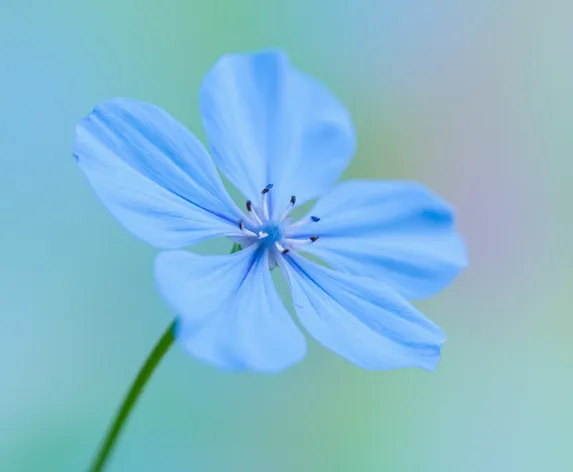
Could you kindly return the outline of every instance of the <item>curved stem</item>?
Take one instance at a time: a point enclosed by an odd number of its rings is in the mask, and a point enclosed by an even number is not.
[[[149,355],[134,381],[112,423],[100,448],[88,472],[101,472],[107,461],[121,431],[127,419],[144,388],[147,382],[162,359],[173,343],[174,339],[173,335],[173,331],[175,324],[175,320],[167,329],[157,343],[152,351]]]

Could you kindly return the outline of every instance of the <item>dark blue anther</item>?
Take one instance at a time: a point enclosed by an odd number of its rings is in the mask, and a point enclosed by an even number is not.
[[[264,194],[268,193],[270,190],[271,189],[273,188],[273,184],[268,184],[262,191],[261,193]]]
[[[316,222],[320,221],[320,218],[316,216],[311,216],[311,220],[314,222]]]

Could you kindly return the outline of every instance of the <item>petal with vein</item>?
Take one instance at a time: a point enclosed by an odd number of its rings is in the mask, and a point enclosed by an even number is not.
[[[318,265],[298,255],[284,257],[280,264],[289,281],[295,307],[301,322],[311,335],[326,347],[364,369],[378,370],[417,367],[427,370],[434,370],[440,358],[440,347],[447,340],[441,330],[393,290],[370,278],[341,273]]]
[[[275,184],[269,195],[273,216],[277,217],[289,202],[291,195],[296,195],[299,204],[325,193],[337,179],[350,161],[355,147],[354,129],[348,112],[324,85],[293,67],[285,54],[277,51],[267,51],[254,54],[224,55],[206,76],[201,89],[200,107],[209,142],[218,166],[227,177],[249,200],[258,201],[262,189],[268,184]]]
[[[417,299],[433,295],[451,282],[468,263],[465,245],[455,226],[453,210],[445,201],[421,185],[414,182],[353,180],[344,182],[336,186],[331,193],[319,201],[309,214],[321,217],[319,222],[306,225],[297,231],[296,237],[321,236],[318,242],[300,248],[326,261],[333,268],[378,279],[409,299]]]
[[[202,256],[185,251],[164,252],[157,257],[155,269],[156,280],[159,290],[179,316],[176,337],[181,346],[191,355],[224,369],[235,370],[252,370],[271,373],[285,369],[303,358],[306,351],[306,341],[285,308],[273,284],[268,265],[268,253],[254,246],[230,255],[216,256]]]
[[[242,215],[225,190],[213,162],[200,142],[181,124],[161,109],[153,105],[126,99],[113,99],[99,105],[77,125],[74,148],[74,156],[96,193],[111,213],[131,232],[152,245],[163,248],[179,248],[213,237],[232,233]]]

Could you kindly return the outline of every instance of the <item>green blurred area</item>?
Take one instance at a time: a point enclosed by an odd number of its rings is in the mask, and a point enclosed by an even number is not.
[[[222,53],[273,47],[285,48],[296,65],[325,82],[349,108],[358,131],[359,149],[346,177],[419,179],[457,206],[461,229],[468,241],[472,266],[448,290],[418,305],[448,333],[448,339],[438,371],[365,372],[309,341],[308,359],[280,375],[228,374],[194,360],[175,347],[168,355],[131,418],[108,472],[133,471],[315,471],[566,472],[573,469],[571,346],[570,272],[571,250],[573,59],[571,54],[573,5],[568,1],[375,1],[147,1],[53,2],[0,0],[0,468],[1,472],[83,471],[126,389],[143,360],[172,317],[154,289],[151,270],[155,250],[127,234],[102,207],[75,166],[71,153],[74,125],[101,100],[121,95],[158,104],[204,138],[198,111],[198,91],[203,75]],[[218,241],[200,247],[201,252],[229,251],[230,242]]]

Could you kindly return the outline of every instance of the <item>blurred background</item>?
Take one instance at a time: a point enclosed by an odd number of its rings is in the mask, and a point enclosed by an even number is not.
[[[395,1],[121,0],[80,1],[0,0],[0,468],[1,472],[84,471],[124,393],[144,359],[173,316],[154,290],[151,268],[156,251],[130,236],[103,208],[74,164],[71,155],[74,125],[100,101],[119,95],[156,103],[204,137],[197,106],[201,78],[222,53],[273,47],[285,48],[296,65],[325,82],[349,108],[357,129],[360,148],[345,177],[419,179],[457,206],[461,229],[468,241],[472,265],[450,288],[418,306],[449,334],[441,364],[434,374],[416,370],[364,372],[312,342],[306,361],[277,376],[224,373],[188,357],[177,346],[167,355],[135,410],[107,471],[232,472],[348,471],[439,472],[573,471],[573,356],[571,303],[573,135],[573,4],[568,0]],[[228,243],[218,241],[199,249],[226,251]]]

